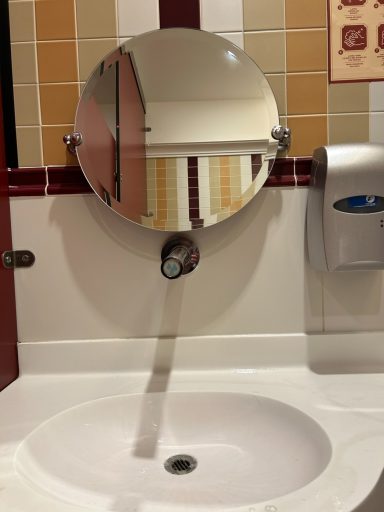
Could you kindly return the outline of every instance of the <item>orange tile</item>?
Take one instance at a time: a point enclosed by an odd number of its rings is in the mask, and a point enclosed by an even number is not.
[[[78,82],[76,43],[75,41],[63,41],[59,42],[37,42],[38,66],[40,83],[65,82]]]
[[[327,114],[327,98],[328,78],[326,73],[318,74],[287,74],[287,93],[288,115],[307,114]]]
[[[40,84],[40,101],[42,121],[42,125],[53,125],[74,123],[76,109],[79,97],[79,84],[71,84]]]
[[[63,135],[70,133],[74,130],[74,125],[63,125],[61,126],[43,126],[42,129],[43,155],[43,159],[44,165],[78,165],[78,160],[74,155],[70,154],[63,142]]]
[[[36,24],[36,32],[37,40],[52,40],[75,39],[76,35],[75,20],[75,11],[74,0],[35,0]]]
[[[315,28],[320,27],[325,28],[327,23],[326,12],[326,0],[286,0],[285,12],[286,28]]]
[[[327,71],[327,34],[326,30],[308,30],[306,31],[289,31],[286,33],[287,55],[287,72],[294,72]]]
[[[327,144],[328,137],[327,134],[327,116],[312,116],[298,117],[287,117],[287,123],[292,132],[292,143],[289,152],[289,156],[312,156],[314,149],[320,146]]]

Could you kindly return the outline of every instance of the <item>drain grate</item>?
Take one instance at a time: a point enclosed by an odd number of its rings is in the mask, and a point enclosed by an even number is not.
[[[197,466],[197,460],[193,457],[189,455],[182,454],[178,454],[170,457],[164,462],[164,467],[169,473],[179,475],[184,475],[189,473],[193,471]]]

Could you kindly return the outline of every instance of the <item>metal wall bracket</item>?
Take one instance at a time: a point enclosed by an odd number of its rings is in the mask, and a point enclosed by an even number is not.
[[[19,250],[17,251],[7,251],[3,252],[1,256],[3,265],[7,269],[22,268],[29,267],[33,265],[35,261],[35,256],[31,251],[27,250]]]
[[[63,141],[67,146],[67,150],[72,154],[76,154],[76,147],[80,145],[82,142],[82,134],[79,132],[72,132],[72,133],[64,135],[63,137]]]
[[[279,141],[278,148],[279,152],[280,151],[288,149],[291,143],[291,130],[288,128],[284,127],[281,125],[277,125],[272,128],[271,135],[274,139]]]

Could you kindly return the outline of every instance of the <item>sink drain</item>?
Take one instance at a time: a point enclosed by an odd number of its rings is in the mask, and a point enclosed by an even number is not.
[[[193,457],[189,455],[179,454],[181,455],[175,455],[167,459],[164,464],[164,467],[169,473],[179,475],[184,475],[189,473],[193,471],[197,466],[197,460]]]

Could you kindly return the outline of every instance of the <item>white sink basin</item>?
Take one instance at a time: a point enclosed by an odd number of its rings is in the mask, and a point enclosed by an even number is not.
[[[40,491],[65,502],[98,510],[134,512],[145,502],[170,510],[209,509],[247,506],[281,496],[305,486],[324,470],[331,458],[331,445],[322,428],[308,416],[294,408],[274,400],[250,394],[234,393],[169,392],[114,396],[85,403],[62,412],[36,428],[21,444],[16,454],[15,465],[18,474]],[[198,462],[196,468],[189,473],[175,474],[168,472],[164,466],[165,461],[175,454],[188,461],[190,456]],[[187,468],[188,462],[175,463],[180,468]]]

